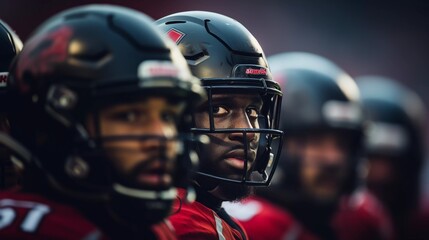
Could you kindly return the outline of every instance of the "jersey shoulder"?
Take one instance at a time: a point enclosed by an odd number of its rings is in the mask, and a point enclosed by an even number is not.
[[[151,229],[153,233],[154,233],[158,240],[173,240],[177,239],[176,236],[176,232],[175,234],[174,228],[169,220],[165,220],[161,222],[152,226]]]
[[[269,219],[281,224],[287,226],[294,223],[294,218],[289,212],[262,198],[257,196],[251,196],[239,202],[226,202],[222,205],[230,215],[241,222],[257,221],[259,219],[265,220]]]
[[[355,191],[351,196],[343,199],[340,205],[339,214],[352,214],[356,218],[364,218],[367,222],[371,221],[375,223],[382,222],[390,220],[390,216],[388,212],[383,205],[371,192],[366,189],[360,189]]]
[[[178,239],[242,239],[240,232],[232,227],[223,220],[218,214],[208,207],[197,201],[192,203],[184,203],[176,202],[175,206],[176,212],[170,216],[170,220],[176,232]]]
[[[225,202],[223,206],[229,214],[240,222],[251,239],[298,239],[301,234],[302,230],[300,226],[290,213],[283,209],[258,196],[251,196],[239,202]]]
[[[202,239],[216,234],[215,227],[214,212],[210,209],[198,202],[189,203],[175,202],[174,206],[175,212],[171,215],[169,219],[173,226],[179,239],[181,238],[194,239]]]
[[[80,212],[73,207],[56,202],[39,195],[19,192],[8,191],[6,192],[0,192],[0,238],[9,239],[83,239],[87,238],[96,239],[107,239],[98,227],[85,218]]]
[[[392,220],[388,212],[378,199],[366,189],[359,189],[349,197],[344,198],[341,202],[339,210],[334,217],[333,222],[334,227],[341,239],[367,239],[371,238],[388,239],[394,239],[394,233]]]

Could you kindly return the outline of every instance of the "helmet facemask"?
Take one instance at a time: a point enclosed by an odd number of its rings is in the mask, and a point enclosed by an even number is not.
[[[121,219],[126,219],[136,224],[140,223],[157,222],[161,220],[170,213],[172,203],[176,196],[177,191],[175,187],[176,181],[181,173],[177,172],[177,165],[182,164],[183,159],[178,158],[184,154],[184,136],[178,134],[179,119],[173,121],[168,115],[162,120],[158,119],[158,123],[164,123],[164,129],[172,132],[165,134],[159,134],[158,130],[150,130],[161,126],[150,123],[155,121],[153,113],[163,114],[167,110],[175,111],[176,117],[181,115],[185,105],[183,100],[150,97],[140,102],[131,103],[131,105],[123,104],[100,110],[90,118],[94,124],[90,131],[94,141],[101,151],[99,157],[102,157],[111,164],[111,183],[110,206],[114,215]],[[162,99],[166,100],[166,106],[150,104],[157,101],[162,103]],[[137,213],[139,208],[144,210],[146,214]],[[135,208],[129,208],[130,204]]]
[[[202,82],[208,93],[208,101],[198,109],[194,117],[194,128],[191,129],[193,133],[209,135],[211,145],[218,147],[203,150],[199,147],[197,151],[200,156],[200,168],[197,174],[218,182],[238,183],[252,186],[269,185],[277,164],[283,132],[277,130],[281,97],[280,91],[275,88],[276,83],[267,79],[237,78],[229,78],[227,79],[202,79]],[[220,123],[216,120],[215,110],[224,103],[228,108],[233,109],[238,99],[255,99],[256,104],[250,104],[243,107],[249,124],[245,126],[232,126],[230,122]],[[208,121],[202,126],[195,117],[199,115],[198,111],[207,114]],[[217,149],[223,149],[221,159],[211,159]],[[225,165],[227,161],[234,170],[229,172],[218,165]],[[240,140],[228,142],[223,140],[235,138]],[[254,118],[253,123],[249,118]],[[228,114],[233,114],[233,110]]]
[[[116,104],[114,95],[109,96],[108,101],[102,98],[97,101],[92,101],[93,105],[87,108],[90,114],[88,118],[83,117],[79,120],[70,118],[73,114],[52,104],[63,98],[73,99],[73,91],[63,86],[57,88],[56,93],[49,95],[46,108],[49,115],[63,124],[69,129],[74,129],[73,145],[75,149],[65,162],[65,179],[57,180],[57,175],[51,178],[59,190],[72,197],[81,196],[88,201],[88,196],[94,199],[110,202],[111,213],[121,222],[132,222],[137,225],[141,223],[158,222],[170,214],[172,204],[177,192],[176,186],[186,187],[189,177],[188,173],[193,167],[189,151],[185,148],[192,140],[186,132],[190,124],[185,122],[189,119],[190,106],[187,99],[177,94],[177,90],[157,98],[165,100],[167,105],[181,109],[174,118],[174,133],[164,136],[139,132],[121,132],[105,134],[105,129],[111,129],[103,125],[102,118],[106,108],[110,108]],[[150,165],[159,164],[148,171],[147,174],[162,174],[170,179],[168,183],[154,186],[139,183],[135,180],[144,173]],[[125,101],[123,97],[118,98],[118,102],[125,106],[134,104],[140,101],[144,102],[148,99],[154,98],[148,91],[170,91],[159,89],[151,89],[144,93],[127,96],[129,99]],[[139,165],[134,166],[132,171],[125,174],[118,170],[118,163],[125,159],[132,159],[140,161]],[[109,117],[116,118],[126,118],[131,121],[137,116],[124,116],[130,111],[132,115],[135,108],[130,108]],[[143,153],[147,156],[146,160],[136,159]],[[142,146],[148,143],[152,146],[136,147],[136,143]],[[142,214],[135,209],[143,209],[146,214]],[[78,191],[83,189],[87,190],[83,193]],[[134,146],[127,148],[127,143]],[[143,96],[149,96],[144,99],[139,99]],[[153,107],[147,109],[159,109]]]

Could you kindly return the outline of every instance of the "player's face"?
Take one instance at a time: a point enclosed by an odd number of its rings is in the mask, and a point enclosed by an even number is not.
[[[201,171],[225,178],[237,180],[241,180],[244,172],[250,175],[250,170],[255,161],[258,146],[259,134],[250,132],[244,134],[241,132],[231,132],[229,133],[209,133],[210,143],[204,146],[200,149],[200,167]],[[228,129],[241,129],[245,128],[250,129],[259,128],[258,120],[258,116],[262,106],[262,101],[259,95],[247,94],[213,94],[212,99],[213,122],[215,130]],[[195,123],[197,128],[210,128],[209,104],[207,103],[201,106],[195,115]],[[235,184],[233,189],[238,189],[239,185]],[[247,152],[245,145],[247,141]],[[245,162],[247,158],[247,167]]]
[[[291,140],[286,142],[287,149],[290,153],[300,156],[301,161],[300,176],[300,180],[303,190],[309,195],[317,199],[324,201],[331,201],[338,197],[343,186],[347,171],[348,157],[350,146],[346,137],[338,132],[317,132],[307,136],[299,140]]]
[[[161,97],[153,97],[129,103],[117,104],[103,109],[98,113],[99,117],[99,126],[100,136],[105,139],[111,137],[130,136],[130,138],[103,140],[103,147],[113,164],[119,179],[127,184],[135,187],[148,188],[168,188],[172,184],[175,165],[175,161],[178,151],[178,142],[173,139],[177,134],[177,122],[182,113],[184,108],[184,104],[171,101]],[[89,130],[94,134],[95,128]],[[90,118],[89,124],[94,119]],[[143,137],[151,136],[147,138]]]

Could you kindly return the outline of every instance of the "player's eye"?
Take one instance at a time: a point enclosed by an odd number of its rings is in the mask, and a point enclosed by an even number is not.
[[[246,111],[246,113],[250,118],[255,119],[259,116],[259,111],[255,108],[247,108]]]
[[[172,111],[165,111],[161,113],[161,116],[162,120],[168,123],[177,123],[179,119],[179,114]]]
[[[112,118],[118,121],[126,122],[130,123],[134,123],[134,122],[138,121],[139,115],[139,113],[133,110],[129,110],[131,111],[125,111],[116,113],[112,115]]]
[[[212,109],[214,115],[217,116],[221,116],[229,113],[228,109],[222,106],[213,106]]]

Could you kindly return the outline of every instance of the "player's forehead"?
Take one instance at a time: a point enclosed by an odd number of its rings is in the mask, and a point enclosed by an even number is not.
[[[151,96],[147,97],[142,97],[134,99],[131,99],[127,101],[113,103],[105,106],[102,109],[102,111],[108,111],[124,109],[131,108],[144,108],[156,110],[157,109],[153,107],[156,107],[181,108],[184,104],[184,101],[180,99],[172,97],[164,96]]]
[[[212,100],[215,102],[222,102],[239,103],[243,103],[262,104],[262,99],[260,95],[259,94],[249,93],[240,93],[218,94],[214,93],[216,94],[212,94]]]

